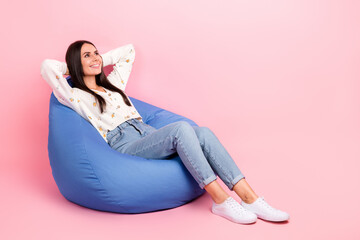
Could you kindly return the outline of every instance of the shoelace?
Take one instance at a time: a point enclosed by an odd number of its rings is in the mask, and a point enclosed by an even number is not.
[[[242,214],[248,211],[244,208],[237,202],[234,199],[230,199],[229,201],[228,199],[228,203],[231,208],[234,209],[237,213]]]
[[[260,197],[261,201],[259,202],[264,206],[272,211],[276,211],[278,210],[272,207],[265,201],[264,197]]]

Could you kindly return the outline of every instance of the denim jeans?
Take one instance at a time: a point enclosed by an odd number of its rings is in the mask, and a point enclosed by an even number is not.
[[[150,159],[166,159],[178,154],[183,163],[202,189],[208,184],[217,179],[217,174],[231,191],[234,185],[243,178],[245,178],[229,154],[211,130],[206,127],[193,126],[185,121],[180,121],[172,123],[157,129],[137,119],[129,119],[118,126],[114,129],[108,132],[107,137],[109,146],[119,152]]]

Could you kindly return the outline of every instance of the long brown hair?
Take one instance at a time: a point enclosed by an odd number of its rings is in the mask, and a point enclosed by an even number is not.
[[[83,79],[84,74],[82,65],[81,60],[81,49],[83,44],[86,43],[93,45],[96,48],[94,44],[88,41],[84,40],[79,40],[72,43],[68,48],[66,54],[66,62],[72,82],[74,86],[87,92],[93,95],[98,102],[102,114],[106,106],[106,102],[103,97],[93,91],[89,88],[88,88]],[[101,73],[95,76],[96,84],[110,90],[118,92],[122,96],[124,101],[128,106],[132,106],[128,98],[124,92],[120,89],[111,84],[111,83],[107,78],[103,70],[103,63],[101,66]]]

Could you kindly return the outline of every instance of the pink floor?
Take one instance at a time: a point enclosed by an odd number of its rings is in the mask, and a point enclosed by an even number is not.
[[[360,239],[359,218],[359,173],[360,145],[359,136],[352,135],[331,137],[331,132],[322,136],[295,132],[279,134],[272,136],[257,136],[239,144],[234,141],[225,144],[235,159],[244,158],[242,162],[237,160],[253,189],[274,206],[290,213],[290,220],[285,223],[270,223],[259,219],[255,224],[249,225],[236,224],[210,213],[211,199],[207,194],[186,205],[174,209],[150,213],[133,215],[109,213],[92,210],[70,203],[60,194],[52,177],[47,157],[46,146],[43,146],[44,151],[41,156],[34,156],[20,165],[6,165],[6,171],[1,172],[0,181],[2,191],[1,204],[1,234],[7,239],[174,239],[231,239],[302,239]]]

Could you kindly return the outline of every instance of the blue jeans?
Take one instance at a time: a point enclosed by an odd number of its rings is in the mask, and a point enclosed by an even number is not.
[[[185,166],[197,182],[202,189],[208,184],[217,179],[217,174],[231,191],[234,185],[243,178],[245,178],[229,154],[211,130],[206,127],[193,126],[185,121],[180,121],[172,123],[157,129],[137,119],[129,119],[118,126],[114,129],[108,132],[107,137],[108,143],[110,147],[122,153],[128,154],[151,159],[164,159],[173,157],[177,153]]]

